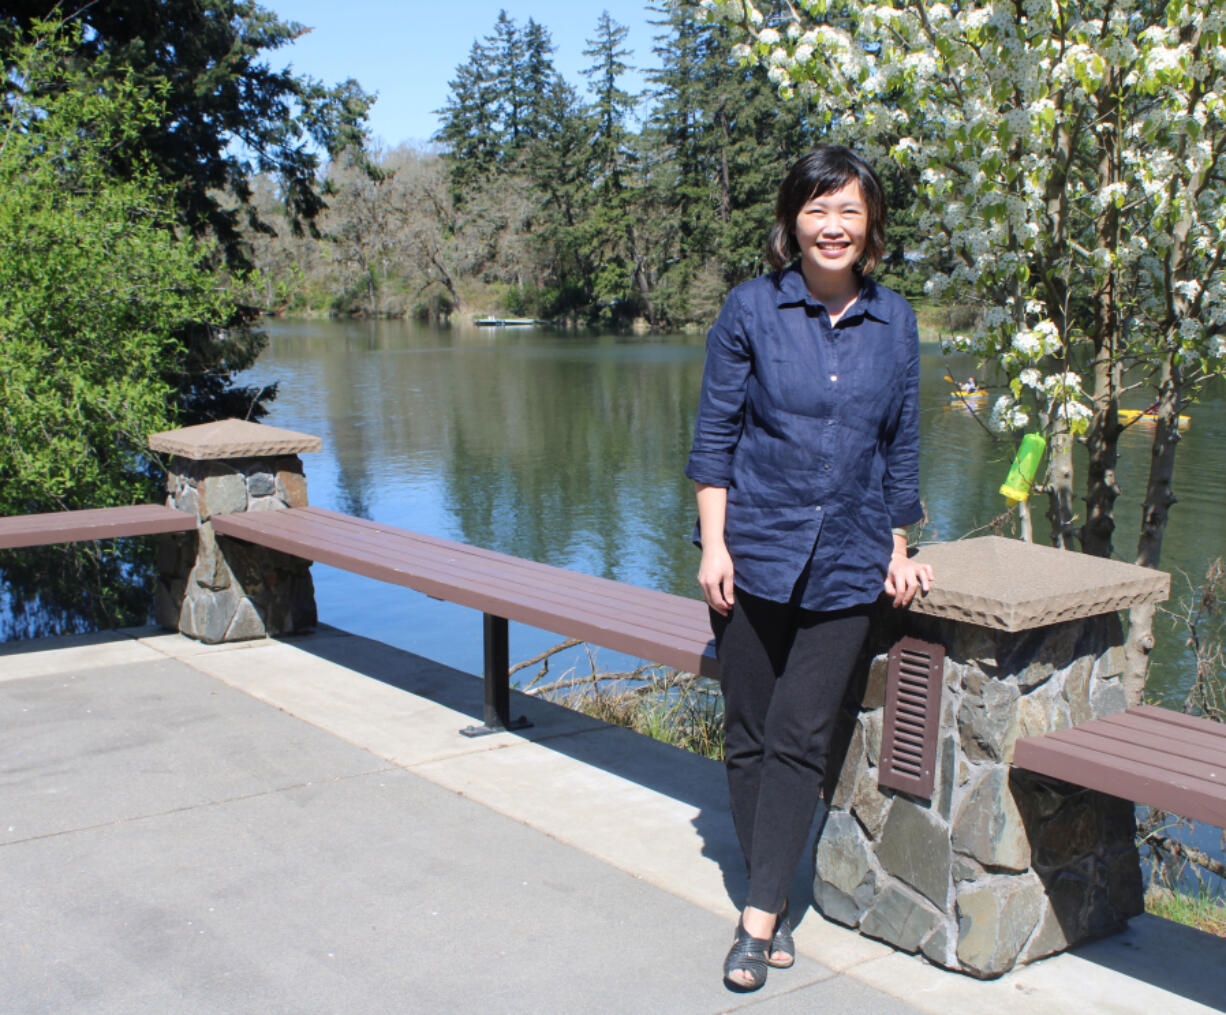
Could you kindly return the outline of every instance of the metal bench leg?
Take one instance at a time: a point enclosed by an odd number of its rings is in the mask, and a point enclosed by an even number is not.
[[[485,613],[483,617],[484,643],[484,725],[467,727],[459,731],[463,736],[474,737],[529,727],[533,724],[522,716],[512,720],[509,716],[509,646],[508,623],[506,619]]]

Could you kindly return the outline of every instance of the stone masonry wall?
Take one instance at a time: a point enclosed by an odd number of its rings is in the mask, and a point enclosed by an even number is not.
[[[168,539],[160,555],[156,606],[159,623],[207,643],[273,636],[312,629],[317,622],[310,562],[215,534],[210,520],[213,515],[245,511],[261,511],[307,506],[307,489],[301,461],[295,454],[275,457],[235,458],[199,461],[175,456],[169,461],[167,505],[196,514],[200,523],[197,534]]]
[[[1013,634],[946,618],[886,616],[878,625],[866,675],[856,691],[859,707],[843,735],[847,746],[816,855],[815,899],[829,918],[945,967],[988,978],[1086,939],[1121,929],[1126,919],[1142,911],[1142,891],[1132,803],[1075,787],[1058,788],[1010,767],[1015,739],[1044,733],[1124,709],[1121,624],[1114,612]],[[935,784],[931,802],[877,787],[889,646],[905,632],[946,646]]]

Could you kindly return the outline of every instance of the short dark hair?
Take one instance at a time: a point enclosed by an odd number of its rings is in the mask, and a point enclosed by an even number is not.
[[[887,209],[881,181],[868,163],[846,146],[823,145],[803,156],[792,166],[779,188],[775,210],[775,223],[769,235],[766,256],[773,269],[782,269],[800,253],[794,234],[796,220],[804,206],[815,197],[837,191],[853,180],[858,182],[867,210],[867,238],[859,269],[865,274],[871,273],[884,256]]]

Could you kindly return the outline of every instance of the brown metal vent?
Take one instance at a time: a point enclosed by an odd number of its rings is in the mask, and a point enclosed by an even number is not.
[[[931,799],[934,782],[944,656],[944,646],[905,636],[889,652],[882,747],[878,781],[879,787],[897,790],[925,799]]]

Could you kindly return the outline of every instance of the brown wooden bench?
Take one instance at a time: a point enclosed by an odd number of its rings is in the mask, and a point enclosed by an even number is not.
[[[196,516],[157,504],[137,505],[14,516],[0,518],[0,549],[11,549],[43,545],[113,538],[195,531],[197,525]]]
[[[1012,764],[1019,768],[1167,811],[1226,829],[1226,724],[1152,706],[1142,706],[1041,736],[1018,739]]]
[[[693,673],[718,676],[706,605],[701,601],[625,584],[318,508],[306,507],[264,512],[248,512],[214,516],[211,521],[217,534],[239,539],[481,610],[484,615],[485,655],[485,725],[466,729],[469,736],[528,725],[509,716],[508,620],[512,620]]]

